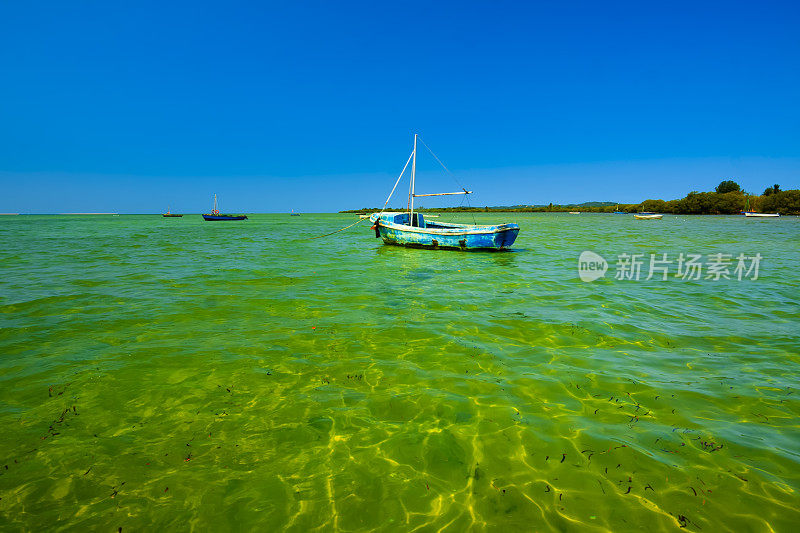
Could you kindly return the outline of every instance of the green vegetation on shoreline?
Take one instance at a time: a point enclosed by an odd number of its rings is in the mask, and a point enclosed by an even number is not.
[[[588,202],[580,204],[518,205],[513,206],[479,207],[418,208],[417,211],[423,212],[564,212],[575,211],[599,213],[612,213],[618,211],[629,213],[648,212],[683,214],[737,214],[746,210],[767,213],[779,213],[783,215],[800,215],[800,190],[781,190],[779,185],[768,187],[762,195],[754,195],[744,191],[732,180],[723,181],[713,192],[701,192],[693,191],[683,198],[666,201],[659,199],[649,199],[637,204],[626,204],[611,202]],[[362,214],[380,211],[380,208],[362,208],[351,210],[339,211],[343,213],[355,213]],[[393,208],[391,210],[402,211],[406,208]]]

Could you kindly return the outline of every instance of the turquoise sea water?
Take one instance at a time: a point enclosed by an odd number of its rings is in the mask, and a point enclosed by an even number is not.
[[[665,216],[662,221],[636,221],[626,215],[480,214],[477,222],[518,222],[522,229],[512,253],[471,253],[406,249],[381,245],[365,223],[325,239],[302,240],[353,223],[353,215],[254,215],[246,222],[210,223],[193,214],[171,220],[156,216],[21,216],[0,218],[0,530],[196,530],[577,531],[596,530],[789,531],[800,521],[800,336],[800,220]],[[757,279],[645,280],[651,252],[676,260],[679,253],[763,255]],[[610,261],[607,277],[587,284],[578,278],[578,256],[588,249]],[[615,280],[615,262],[619,254],[647,253],[641,280]]]

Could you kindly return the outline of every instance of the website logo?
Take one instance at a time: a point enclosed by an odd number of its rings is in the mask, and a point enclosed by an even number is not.
[[[605,276],[608,269],[608,263],[603,257],[598,254],[591,251],[583,251],[580,255],[578,263],[578,273],[581,280],[585,282],[590,282]]]

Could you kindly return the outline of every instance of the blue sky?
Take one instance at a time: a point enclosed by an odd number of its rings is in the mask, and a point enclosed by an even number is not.
[[[0,212],[116,211],[121,212],[206,211],[215,191],[230,212],[329,211],[382,204],[410,151],[413,132],[417,131],[464,184],[474,191],[473,205],[609,200],[622,202],[681,197],[691,190],[710,190],[722,179],[733,178],[754,193],[777,181],[784,189],[800,187],[800,9],[797,2],[726,3],[569,2],[347,3],[321,2],[139,2],[122,8],[107,2],[5,2],[0,9]],[[420,157],[419,190],[451,190],[454,182],[428,157]]]

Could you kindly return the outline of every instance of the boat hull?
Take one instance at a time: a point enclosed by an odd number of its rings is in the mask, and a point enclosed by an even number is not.
[[[162,217],[172,218],[176,218],[184,216],[181,214],[162,214]]]
[[[497,251],[506,250],[513,245],[520,229],[517,224],[506,224],[490,226],[473,226],[453,224],[435,224],[441,227],[428,227],[423,223],[423,227],[414,227],[404,224],[399,224],[387,221],[383,217],[378,221],[374,214],[371,218],[375,225],[376,236],[380,236],[385,244],[419,248],[463,250],[468,251]]]
[[[228,221],[243,220],[247,219],[247,215],[220,215],[206,214],[202,214],[204,220],[209,221]]]
[[[664,216],[662,215],[650,214],[646,215],[634,215],[635,220],[636,219],[645,220],[656,220],[660,219]]]
[[[777,213],[761,213],[747,212],[743,212],[746,217],[767,218],[771,218],[778,217],[781,216]]]

